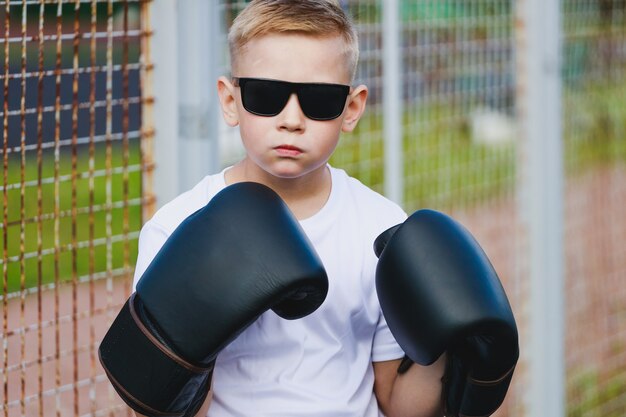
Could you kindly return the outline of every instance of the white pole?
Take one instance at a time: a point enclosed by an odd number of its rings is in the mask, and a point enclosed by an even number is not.
[[[170,59],[177,59],[179,65],[178,76],[179,94],[178,98],[179,138],[179,166],[180,172],[179,183],[180,191],[184,191],[192,187],[206,175],[215,172],[218,167],[219,154],[217,150],[218,137],[211,111],[215,93],[214,80],[211,76],[211,60],[216,58],[212,56],[211,42],[216,42],[212,32],[215,28],[211,17],[217,4],[204,0],[178,0],[178,54],[171,55]],[[169,82],[177,82],[173,79]]]
[[[383,17],[383,98],[384,152],[384,189],[386,196],[397,203],[402,205],[403,195],[403,164],[402,153],[403,143],[402,114],[403,110],[402,101],[402,91],[400,41],[401,24],[399,14],[399,2],[395,0],[383,1],[382,13]]]
[[[210,7],[208,22],[209,37],[208,48],[209,66],[207,74],[209,85],[208,95],[209,103],[209,116],[208,123],[209,129],[210,147],[209,166],[212,174],[222,169],[222,162],[221,158],[222,148],[220,144],[220,139],[224,124],[221,114],[221,109],[217,92],[217,78],[223,74],[223,70],[226,48],[226,41],[224,35],[224,27],[223,10],[225,6],[220,4],[220,2],[216,2]]]
[[[561,92],[561,3],[557,1],[531,0],[519,0],[518,5],[518,73],[518,85],[522,141],[522,177],[524,181],[522,214],[526,217],[528,227],[530,264],[530,283],[529,332],[528,339],[522,341],[521,346],[529,365],[529,374],[527,404],[527,415],[533,417],[540,416],[561,417],[565,416],[564,317],[563,190],[564,175],[563,168]]]
[[[154,154],[155,168],[153,176],[153,187],[156,198],[156,204],[159,208],[178,194],[179,188],[178,103],[178,85],[176,81],[178,77],[177,50],[177,9],[175,0],[161,0],[150,3],[151,26],[154,31],[151,52],[154,65],[152,89],[154,93],[155,100],[153,110],[155,134],[154,141]]]

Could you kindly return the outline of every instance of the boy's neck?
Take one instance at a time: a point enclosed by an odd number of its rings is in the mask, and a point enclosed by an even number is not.
[[[285,202],[298,220],[302,220],[310,217],[317,213],[326,203],[330,195],[332,184],[331,174],[326,164],[302,177],[294,178],[280,178],[267,173],[249,160],[244,159],[225,172],[225,183],[229,185],[240,182],[250,181],[263,184],[273,189]]]

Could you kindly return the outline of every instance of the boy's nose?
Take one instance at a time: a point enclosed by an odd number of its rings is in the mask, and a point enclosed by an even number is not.
[[[290,97],[284,108],[278,116],[279,128],[291,131],[303,130],[306,117],[303,113],[296,95],[294,92]]]

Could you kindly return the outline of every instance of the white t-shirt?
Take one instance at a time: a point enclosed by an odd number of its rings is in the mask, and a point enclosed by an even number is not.
[[[313,314],[297,320],[284,320],[271,311],[266,312],[218,355],[213,378],[214,396],[207,416],[270,416],[274,417],[325,416],[381,416],[373,390],[374,377],[372,362],[402,358],[403,353],[391,334],[382,315],[375,289],[375,271],[377,259],[373,251],[373,241],[382,231],[405,220],[406,215],[400,207],[367,187],[341,170],[329,167],[332,175],[332,188],[328,201],[318,213],[300,222],[323,262],[329,278],[329,290],[326,300]],[[223,172],[206,177],[192,189],[165,205],[143,226],[139,240],[139,252],[135,275],[135,284],[167,238],[185,218],[208,203],[212,197],[226,186]]]

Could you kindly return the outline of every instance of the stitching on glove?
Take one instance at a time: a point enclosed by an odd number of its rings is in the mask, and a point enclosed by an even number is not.
[[[468,378],[473,385],[480,385],[487,386],[496,385],[498,384],[508,377],[513,371],[516,365],[515,363],[504,375],[499,378],[495,380],[489,380],[489,381],[474,379],[476,378],[468,377]]]

